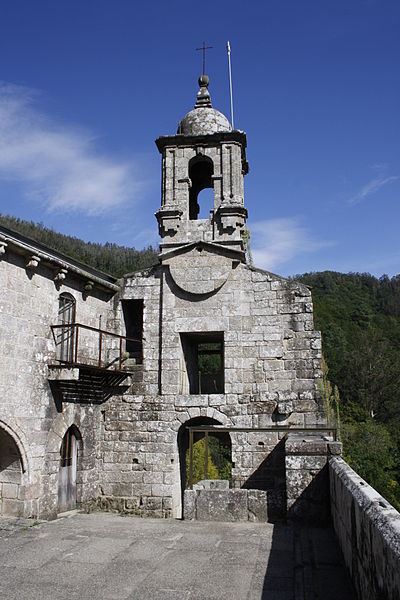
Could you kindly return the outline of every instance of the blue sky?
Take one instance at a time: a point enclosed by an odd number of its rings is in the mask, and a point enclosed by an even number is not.
[[[141,247],[158,243],[155,213],[160,203],[160,160],[154,141],[157,136],[175,133],[178,122],[194,105],[202,53],[194,51],[204,40],[214,48],[208,52],[207,63],[213,105],[229,117],[229,105],[226,40],[231,42],[236,127],[247,132],[250,172],[246,179],[245,197],[255,264],[284,275],[316,270],[358,271],[393,275],[400,272],[400,145],[400,2],[396,0],[290,0],[187,2],[170,0],[145,3],[132,0],[2,0],[0,8],[0,212],[39,222],[55,230],[89,240]]]

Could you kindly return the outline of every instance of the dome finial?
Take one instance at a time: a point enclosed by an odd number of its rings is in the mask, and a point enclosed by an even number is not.
[[[212,107],[210,95],[208,89],[209,77],[203,73],[198,80],[200,88],[197,94],[197,100],[194,108],[180,121],[177,131],[178,135],[209,135],[218,132],[227,132],[232,130],[231,126],[227,118],[217,110]]]
[[[209,90],[208,92],[209,78],[207,75],[204,74],[199,77],[198,81],[200,88],[197,94],[197,100],[195,105],[195,109],[200,108],[212,108],[212,105]]]

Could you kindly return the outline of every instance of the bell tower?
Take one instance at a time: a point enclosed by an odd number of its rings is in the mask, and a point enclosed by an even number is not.
[[[162,157],[162,179],[161,206],[156,215],[162,240],[160,247],[161,254],[189,244],[204,242],[228,247],[239,252],[244,262],[244,246],[242,237],[247,216],[247,211],[244,205],[244,176],[248,171],[248,164],[246,158],[246,134],[238,130],[233,130],[227,118],[212,106],[209,90],[209,77],[203,74],[199,79],[199,89],[195,106],[180,122],[176,135],[160,137],[155,141]],[[199,193],[206,188],[211,188],[213,192],[213,207],[208,218],[199,219]]]

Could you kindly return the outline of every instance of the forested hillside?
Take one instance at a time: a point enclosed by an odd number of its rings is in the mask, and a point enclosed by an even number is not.
[[[400,275],[392,278],[385,276],[378,279],[368,274],[344,274],[327,271],[320,273],[308,273],[295,278],[312,287],[315,321],[315,325],[322,333],[324,356],[329,369],[328,378],[333,386],[337,386],[340,396],[339,413],[342,423],[342,438],[345,456],[358,473],[367,480],[400,510],[400,279]]]
[[[38,241],[71,257],[116,277],[153,265],[157,262],[157,251],[150,246],[143,250],[139,251],[133,248],[126,247],[111,243],[102,244],[83,241],[75,237],[64,235],[47,228],[42,225],[8,216],[0,215],[0,224]]]

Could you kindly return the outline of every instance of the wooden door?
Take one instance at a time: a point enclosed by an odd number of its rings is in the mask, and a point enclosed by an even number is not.
[[[59,513],[75,509],[77,497],[76,492],[76,485],[78,458],[78,453],[79,441],[73,429],[71,427],[65,434],[61,447],[60,458],[58,497]]]

